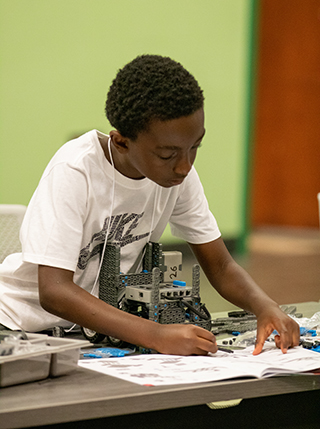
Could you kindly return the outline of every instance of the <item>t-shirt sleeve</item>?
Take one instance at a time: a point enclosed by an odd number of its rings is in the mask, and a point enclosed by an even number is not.
[[[216,220],[209,208],[207,200],[205,196],[203,187],[194,166],[181,187],[181,191],[178,196],[174,210],[169,221],[172,234],[192,244],[197,244],[206,243],[215,240],[221,236]]]
[[[25,262],[52,266],[75,271],[82,239],[83,229],[86,214],[88,187],[85,175],[80,171],[62,163],[56,165],[49,171],[44,174],[29,204],[22,226],[20,236],[22,244],[22,257]]]

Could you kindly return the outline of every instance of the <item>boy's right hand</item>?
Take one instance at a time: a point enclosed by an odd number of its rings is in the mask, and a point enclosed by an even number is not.
[[[164,354],[187,355],[207,355],[207,352],[216,353],[218,349],[215,337],[212,333],[198,326],[193,325],[175,324],[165,325],[158,324],[158,334],[155,340],[155,349],[159,352]]]

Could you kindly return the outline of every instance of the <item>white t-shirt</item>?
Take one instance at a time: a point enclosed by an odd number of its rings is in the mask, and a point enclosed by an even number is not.
[[[148,241],[158,242],[168,222],[170,222],[172,234],[191,243],[205,243],[217,239],[220,235],[216,220],[210,211],[198,175],[193,167],[182,185],[167,188],[163,188],[148,179],[134,180],[124,176],[114,169],[106,159],[98,138],[98,132],[93,130],[61,147],[49,163],[29,204],[20,232],[23,253],[8,256],[0,266],[0,322],[12,329],[23,329],[27,331],[39,331],[55,326],[68,326],[72,324],[45,311],[39,304],[38,283],[38,264],[62,268],[74,271],[74,282],[92,294],[99,267],[99,249],[108,231],[108,242],[118,243],[121,248],[121,273],[136,272],[141,268],[143,248]]]

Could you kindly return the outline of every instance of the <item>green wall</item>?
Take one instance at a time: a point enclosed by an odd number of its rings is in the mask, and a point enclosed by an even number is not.
[[[108,88],[118,69],[139,54],[150,53],[170,56],[181,63],[197,78],[205,93],[206,135],[195,164],[203,182],[210,206],[217,219],[225,238],[237,238],[243,234],[245,227],[243,204],[245,196],[247,142],[246,130],[248,109],[247,102],[250,49],[250,33],[252,0],[13,0],[0,0],[0,48],[1,62],[0,85],[0,203],[16,203],[27,204],[47,163],[56,150],[70,138],[94,127],[108,133],[111,128],[104,116],[104,103]]]

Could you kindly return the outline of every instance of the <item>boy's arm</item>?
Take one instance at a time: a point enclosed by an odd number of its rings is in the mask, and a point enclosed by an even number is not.
[[[133,344],[156,350],[161,353],[171,354],[188,355],[194,354],[205,355],[209,352],[215,353],[217,349],[215,338],[211,332],[194,325],[162,325],[125,312],[103,302],[80,287],[73,282],[73,272],[58,268],[40,265],[38,270],[40,303],[43,308],[49,312],[69,321],[93,330],[99,333],[112,336]]]
[[[248,273],[235,262],[224,245],[223,240],[220,238],[211,242],[203,244],[190,244],[194,253],[212,286],[226,299],[239,307],[252,312],[257,316],[257,339],[254,354],[260,353],[267,338],[274,330],[278,331],[280,337],[276,337],[276,344],[285,353],[289,347],[295,346],[299,344],[300,333],[298,324],[291,318],[284,313],[279,307],[253,280]]]

